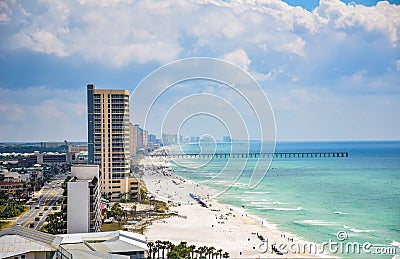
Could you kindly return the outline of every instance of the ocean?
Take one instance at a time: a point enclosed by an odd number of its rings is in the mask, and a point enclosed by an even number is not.
[[[335,255],[341,257],[377,257],[378,253],[393,253],[390,247],[400,243],[400,141],[374,141],[352,142],[277,142],[275,152],[328,152],[341,151],[349,153],[349,157],[295,158],[273,158],[267,173],[260,183],[253,189],[248,187],[249,180],[258,159],[234,158],[236,159],[220,158],[208,159],[204,158],[176,159],[171,162],[174,174],[223,192],[216,197],[217,201],[228,205],[245,208],[248,212],[273,224],[282,232],[291,233],[302,239],[320,244],[331,241],[346,244],[360,244],[359,249],[339,248]],[[222,153],[234,149],[229,145],[194,144],[186,144],[180,147],[187,153]],[[257,152],[262,144],[258,142],[252,142],[249,151]],[[383,258],[391,258],[393,255],[378,255]],[[266,168],[269,161],[261,161]],[[181,152],[175,147],[170,152]],[[341,240],[337,236],[339,231]]]

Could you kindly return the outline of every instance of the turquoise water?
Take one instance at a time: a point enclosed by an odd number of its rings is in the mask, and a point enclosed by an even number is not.
[[[267,221],[274,224],[283,232],[290,232],[303,239],[321,244],[330,240],[338,241],[336,235],[337,231],[345,231],[348,237],[344,242],[357,242],[361,244],[367,242],[376,246],[390,245],[400,241],[400,142],[285,142],[277,143],[276,152],[309,152],[340,151],[349,152],[349,158],[282,158],[274,159],[267,174],[256,188],[252,189],[247,187],[256,159],[213,159],[207,163],[207,158],[180,159],[175,161],[188,166],[201,166],[197,169],[185,168],[173,165],[174,172],[178,175],[207,185],[215,189],[220,189],[227,186],[239,173],[243,171],[237,182],[217,198],[219,202],[239,207],[243,205],[251,213],[263,218]],[[337,256],[350,257],[377,257],[377,255],[345,253]],[[184,152],[199,152],[199,147],[195,145],[184,145]],[[216,145],[217,152],[229,151],[231,147]],[[260,143],[252,143],[250,150],[257,151],[260,147]],[[223,177],[212,180],[225,167],[226,171]],[[240,169],[246,161],[245,170]],[[203,147],[203,152],[207,153],[207,147]]]

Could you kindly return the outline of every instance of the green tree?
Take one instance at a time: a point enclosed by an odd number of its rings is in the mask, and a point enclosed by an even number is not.
[[[46,220],[48,223],[45,228],[49,234],[62,234],[65,232],[64,227],[65,227],[62,216],[62,212],[57,212],[47,216]]]
[[[124,212],[121,205],[117,202],[118,203],[114,203],[112,207],[110,212],[113,217],[118,221],[120,221],[121,220],[123,215],[124,215]]]
[[[0,218],[12,218],[17,216],[23,212],[24,210],[24,205],[19,204],[16,202],[12,200],[10,201],[3,200],[1,203],[4,205],[0,205]]]
[[[142,201],[147,199],[147,190],[145,188],[141,187],[140,190],[140,198]]]
[[[169,257],[167,258],[174,259],[180,259],[183,257],[180,257],[178,252],[175,250],[173,250],[169,252],[167,256]]]
[[[175,247],[175,246],[172,242],[168,241],[165,241],[167,252],[167,258],[169,258],[168,253],[169,255],[170,250],[171,252]]]

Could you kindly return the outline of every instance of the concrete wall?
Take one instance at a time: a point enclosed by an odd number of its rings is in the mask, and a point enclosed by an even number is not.
[[[89,214],[89,183],[86,181],[80,181],[76,182],[67,182],[67,202],[68,206],[67,211],[67,233],[74,233],[89,232],[90,221]]]

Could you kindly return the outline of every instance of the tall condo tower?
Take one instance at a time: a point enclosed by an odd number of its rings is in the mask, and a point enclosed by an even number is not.
[[[129,90],[101,89],[96,89],[93,84],[88,84],[87,89],[88,115],[88,164],[98,164],[101,171],[102,193],[105,198],[115,201],[125,198],[134,199],[138,199],[139,187],[139,181],[130,174],[130,151],[129,106]]]

